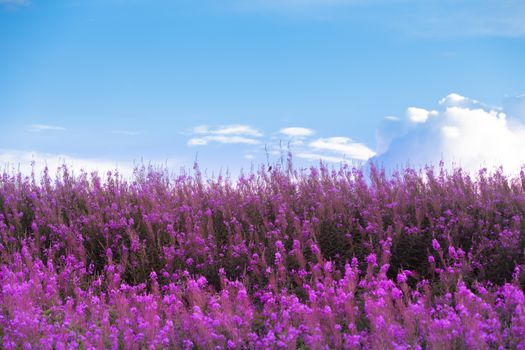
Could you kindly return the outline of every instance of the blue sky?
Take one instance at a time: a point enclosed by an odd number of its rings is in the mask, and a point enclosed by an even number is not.
[[[396,118],[411,120],[410,106],[435,111],[445,120],[451,104],[438,102],[452,93],[468,97],[470,102],[461,106],[469,111],[480,105],[487,112],[513,110],[512,118],[521,123],[525,73],[525,2],[514,0],[265,0],[185,1],[147,0],[0,0],[0,162],[26,162],[31,157],[52,159],[58,156],[90,165],[118,163],[122,168],[134,160],[168,161],[171,166],[191,165],[197,153],[202,166],[215,171],[221,168],[235,169],[266,161],[265,148],[272,154],[280,142],[291,145],[300,162],[352,160],[363,160],[389,149],[390,143],[415,145],[408,141],[395,141],[409,134],[412,141],[419,128],[388,124]],[[459,131],[480,134],[479,130],[468,128],[462,122]],[[402,130],[384,142],[385,136],[395,129]],[[406,152],[402,148],[394,160],[399,161]],[[442,154],[448,144],[434,154]],[[472,151],[465,146],[464,155]]]

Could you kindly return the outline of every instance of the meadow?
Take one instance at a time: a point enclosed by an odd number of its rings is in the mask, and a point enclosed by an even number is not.
[[[408,168],[388,176],[379,169],[361,170],[343,165],[335,169],[325,165],[299,170],[288,162],[246,173],[235,180],[225,177],[205,178],[198,168],[175,175],[162,168],[138,167],[132,179],[125,180],[116,172],[102,175],[82,172],[74,175],[64,166],[56,177],[4,172],[0,179],[0,348],[7,349],[485,349],[525,349],[525,172],[509,177],[501,170],[489,171],[482,169],[475,175],[438,166],[419,171]]]

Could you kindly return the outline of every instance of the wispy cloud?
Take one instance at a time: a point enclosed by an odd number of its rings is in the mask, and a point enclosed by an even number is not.
[[[388,30],[395,30],[412,36],[423,37],[525,37],[525,2],[520,0],[488,0],[466,1],[429,1],[407,0],[231,0],[235,8],[247,11],[274,13],[282,15],[306,17],[310,19],[327,19],[336,18],[342,14],[347,14],[345,18],[356,19],[361,12],[364,17],[374,13],[373,17],[379,26],[384,26]],[[397,11],[391,11],[392,4],[400,9]],[[401,10],[406,7],[406,11]]]
[[[220,135],[239,135],[257,137],[263,136],[263,134],[258,130],[246,125],[234,124],[236,125],[230,125],[213,128],[207,125],[203,125],[193,128],[193,133],[197,134]]]
[[[235,125],[229,125],[217,127],[211,127],[207,125],[203,125],[192,128],[192,133],[194,136],[187,141],[187,146],[205,146],[210,143],[233,144],[255,145],[261,143],[257,138],[263,137],[263,133],[258,130],[247,125],[233,124]]]
[[[296,126],[281,128],[275,133],[271,133],[269,137],[264,138],[264,133],[257,129],[247,125],[240,125],[236,124],[217,127],[203,125],[195,127],[191,130],[192,136],[187,141],[187,146],[206,146],[212,143],[246,145],[243,150],[245,159],[253,159],[255,153],[261,151],[260,147],[264,144],[267,151],[271,155],[283,155],[283,144],[280,137],[285,136],[289,139],[284,147],[289,147],[292,152],[299,158],[307,160],[322,160],[330,162],[355,161],[367,160],[376,153],[366,146],[347,137],[333,137],[313,139],[309,138],[315,134],[315,130],[304,127]]]
[[[499,1],[495,0],[480,0],[476,1],[434,2],[433,1],[423,2],[414,1],[413,10],[404,15],[398,16],[394,21],[397,28],[415,36],[432,37],[520,37],[525,36],[525,2],[514,0]]]
[[[351,139],[347,137],[331,137],[327,138],[320,138],[310,143],[308,146],[316,150],[327,151],[335,152],[353,159],[362,160],[366,160],[374,156],[375,152],[365,145],[361,143],[356,142]]]
[[[312,135],[316,132],[312,129],[301,127],[288,127],[286,128],[280,129],[280,133],[289,137],[296,137],[298,138],[307,137]]]
[[[384,119],[392,121],[396,121],[400,120],[400,118],[396,116],[385,116]]]
[[[207,145],[211,142],[215,142],[225,144],[238,144],[255,145],[260,143],[260,141],[255,139],[241,136],[229,136],[213,135],[209,135],[211,136],[196,137],[189,139],[187,143],[190,146],[203,146]]]
[[[30,124],[32,125],[28,125],[29,130],[33,132],[37,132],[54,131],[64,131],[67,129],[66,128],[59,126],[54,125],[38,124]]]

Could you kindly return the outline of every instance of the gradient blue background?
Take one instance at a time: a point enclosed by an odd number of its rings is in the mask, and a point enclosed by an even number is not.
[[[276,139],[280,127],[299,126],[315,129],[318,137],[345,136],[375,148],[375,130],[386,115],[402,115],[408,106],[433,107],[441,97],[454,92],[497,106],[506,98],[525,92],[525,1],[412,0],[400,1],[263,1],[63,0],[4,1],[0,2],[0,149],[65,154],[77,157],[113,159],[173,159],[190,165],[197,151],[204,165],[214,168],[224,165],[232,167],[245,165],[243,146],[212,143],[204,147],[188,147],[192,127],[205,124],[211,126],[247,124]],[[33,124],[60,126],[62,131],[31,132],[27,127]],[[258,153],[253,161],[264,161],[263,153]]]

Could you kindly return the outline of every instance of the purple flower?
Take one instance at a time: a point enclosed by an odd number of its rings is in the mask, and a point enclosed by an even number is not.
[[[441,250],[441,247],[439,243],[436,239],[433,239],[432,242],[432,246],[434,250],[439,251]]]

